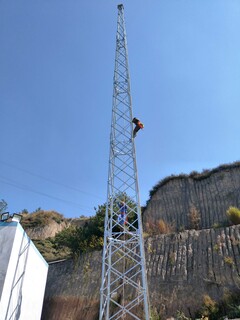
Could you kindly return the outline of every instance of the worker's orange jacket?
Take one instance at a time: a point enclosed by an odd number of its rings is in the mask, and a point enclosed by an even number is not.
[[[139,120],[137,124],[142,130],[144,127],[143,122],[142,124]]]

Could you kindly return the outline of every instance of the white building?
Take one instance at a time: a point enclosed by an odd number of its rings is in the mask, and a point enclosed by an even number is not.
[[[48,270],[48,264],[41,255],[18,222],[0,222],[0,320],[40,320]]]

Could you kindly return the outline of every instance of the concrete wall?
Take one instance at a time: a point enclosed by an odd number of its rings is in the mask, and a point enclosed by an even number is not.
[[[27,319],[36,320],[40,319],[45,288],[48,269],[48,265],[24,231],[19,223],[15,222],[5,222],[0,224],[0,320],[10,319],[13,314],[18,320],[25,320]]]
[[[64,320],[68,319],[75,320],[98,320],[100,287],[101,283],[101,273],[102,251],[95,251],[82,255],[77,261],[71,260],[67,260],[49,264],[49,270],[42,316],[42,320]]]

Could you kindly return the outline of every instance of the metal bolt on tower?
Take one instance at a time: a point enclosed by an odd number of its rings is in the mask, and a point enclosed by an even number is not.
[[[138,182],[135,147],[133,136],[133,126],[132,122],[133,116],[130,89],[130,80],[128,66],[128,57],[123,5],[118,5],[118,14],[114,79],[113,98],[112,117],[110,141],[110,151],[108,181],[107,202],[105,220],[105,226],[103,256],[102,261],[102,276],[99,320],[135,319],[149,320],[149,306],[147,285],[141,215],[141,210],[139,197]]]

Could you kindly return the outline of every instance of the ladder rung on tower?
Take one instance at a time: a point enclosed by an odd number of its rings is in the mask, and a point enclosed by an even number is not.
[[[113,87],[113,99],[110,144],[108,183],[103,255],[102,262],[102,275],[100,309],[100,320],[134,319],[149,320],[149,306],[146,273],[140,202],[139,196],[135,146],[133,135],[133,119],[130,89],[130,81],[128,65],[127,40],[126,36],[123,5],[118,5],[118,13],[115,63]]]

